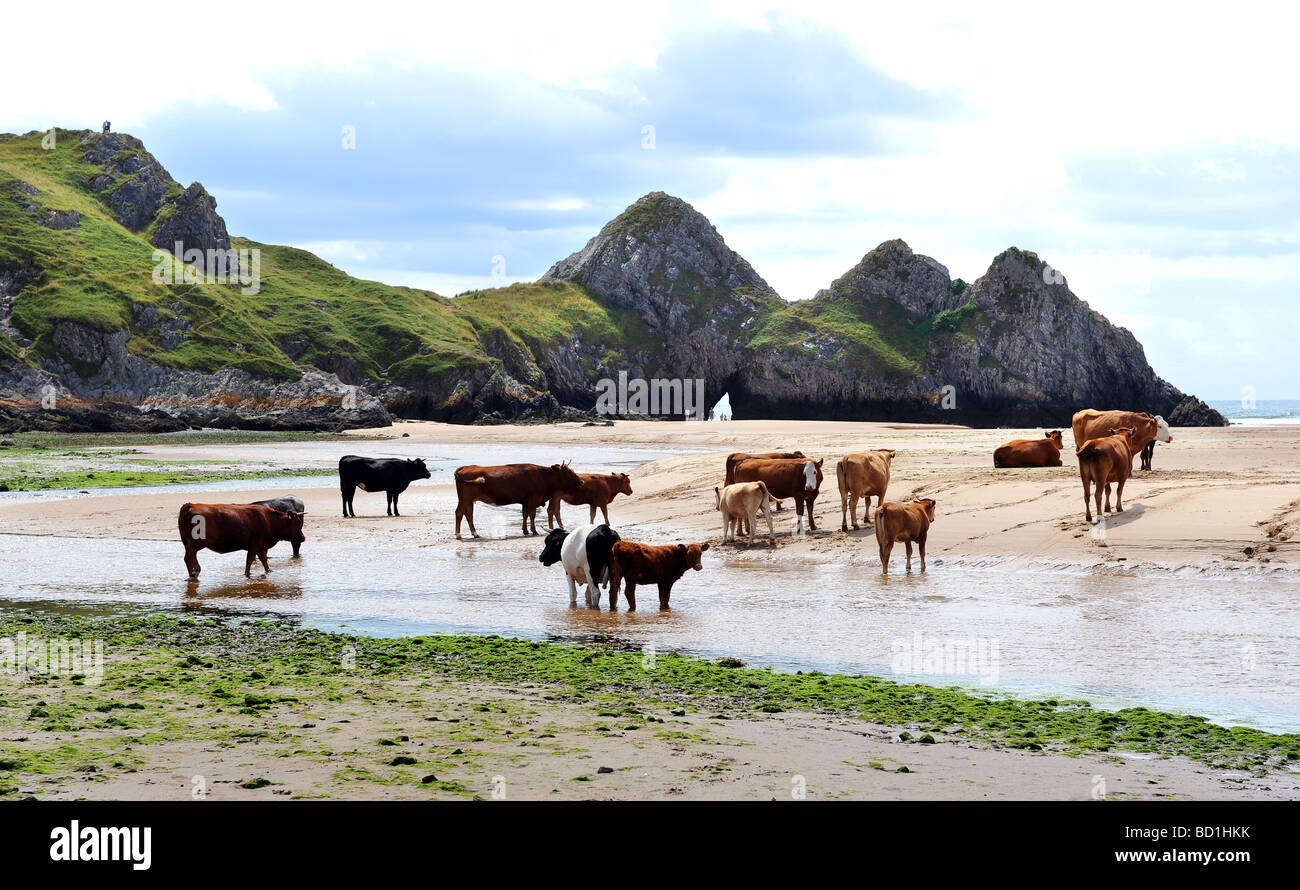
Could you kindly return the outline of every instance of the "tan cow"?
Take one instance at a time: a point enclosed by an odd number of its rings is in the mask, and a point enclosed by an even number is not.
[[[1089,523],[1093,523],[1090,496],[1090,484],[1095,486],[1095,496],[1098,518],[1103,515],[1101,490],[1105,487],[1105,512],[1110,512],[1110,491],[1112,482],[1117,485],[1115,512],[1123,512],[1122,499],[1124,486],[1131,473],[1135,432],[1130,428],[1118,428],[1110,431],[1113,435],[1087,440],[1077,453],[1084,495],[1086,518]]]
[[[918,544],[922,572],[926,572],[925,549],[929,528],[935,518],[935,501],[931,499],[923,499],[906,504],[888,502],[880,506],[875,513],[875,532],[879,548],[883,574],[888,574],[888,563],[894,544],[901,541],[905,543],[907,558],[907,571],[911,572],[912,541]]]
[[[775,539],[769,504],[772,500],[764,481],[735,483],[722,488],[715,486],[715,506],[723,515],[723,541],[733,540],[747,529],[749,546],[753,545],[754,523],[760,510],[767,522],[771,544],[775,547]]]
[[[1147,413],[1118,410],[1101,411],[1094,409],[1086,409],[1078,412],[1072,417],[1072,428],[1076,451],[1080,450],[1088,440],[1110,436],[1115,429],[1128,428],[1134,429],[1132,456],[1138,456],[1149,442],[1158,440],[1167,444],[1173,441],[1172,433],[1163,417],[1152,416]]]
[[[883,498],[889,484],[892,459],[897,455],[895,450],[875,449],[865,452],[848,454],[843,456],[837,466],[837,475],[842,507],[842,531],[848,531],[850,519],[854,530],[858,528],[856,509],[859,498],[865,499],[863,521],[867,522],[871,512],[870,500],[873,495],[877,497],[877,509],[883,504]]]

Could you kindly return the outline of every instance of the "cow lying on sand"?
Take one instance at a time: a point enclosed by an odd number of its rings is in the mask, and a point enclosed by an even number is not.
[[[191,580],[197,580],[201,571],[196,552],[206,548],[222,554],[242,550],[247,551],[245,577],[251,577],[251,567],[255,558],[259,559],[268,575],[267,550],[280,541],[302,541],[303,514],[280,511],[260,505],[201,504],[186,503],[179,509],[178,528],[185,550],[184,560]]]
[[[397,505],[399,495],[407,489],[412,481],[430,478],[431,474],[422,459],[374,458],[346,455],[339,461],[339,473],[344,517],[355,516],[353,501],[356,489],[368,492],[384,491],[386,495],[387,516],[400,516]]]
[[[823,478],[822,469],[824,458],[816,461],[808,459],[750,459],[742,461],[735,466],[734,474],[736,482],[764,482],[771,496],[776,499],[794,498],[798,518],[797,529],[791,534],[801,534],[803,530],[805,503],[810,530],[816,530],[813,508]]]
[[[586,584],[585,594],[587,607],[599,607],[600,585],[610,582],[610,555],[614,545],[621,537],[607,525],[583,525],[567,533],[564,529],[556,529],[547,534],[539,561],[548,567],[558,561],[563,563],[569,587],[571,606],[576,606],[576,583]]]
[[[921,572],[926,572],[925,549],[929,528],[935,518],[935,501],[929,498],[907,503],[887,502],[878,508],[875,515],[875,530],[882,566],[882,573],[887,574],[890,555],[896,542],[905,542],[907,559],[907,571],[911,572],[912,543],[916,541],[919,551]]]
[[[1086,409],[1076,413],[1071,420],[1076,452],[1089,440],[1111,436],[1113,430],[1128,428],[1134,431],[1131,443],[1131,458],[1136,457],[1148,443],[1157,440],[1167,444],[1172,443],[1173,439],[1171,431],[1163,417],[1150,415],[1145,412],[1136,412],[1117,410],[1101,411],[1094,409]]]
[[[746,483],[734,483],[723,488],[715,487],[715,508],[723,513],[723,541],[732,540],[747,529],[749,546],[753,545],[754,523],[760,510],[767,522],[771,544],[775,547],[775,538],[769,506],[771,499],[765,483],[759,481]]]
[[[855,531],[858,527],[856,509],[859,498],[864,499],[863,523],[867,522],[871,512],[871,496],[877,496],[877,508],[883,504],[883,497],[889,485],[892,460],[896,455],[896,451],[885,449],[877,449],[869,451],[844,455],[836,467],[842,509],[842,531],[848,531],[850,520]]]
[[[1059,467],[1063,466],[1060,455],[1063,445],[1062,431],[1057,430],[1044,432],[1044,438],[1034,440],[1022,439],[1009,442],[997,448],[994,453],[994,468]]]
[[[255,505],[266,506],[282,512],[305,514],[305,510],[303,502],[299,497],[289,495],[251,503]],[[293,558],[299,558],[300,547],[305,538],[301,533],[296,539],[291,540]]]
[[[1086,521],[1094,523],[1090,495],[1090,485],[1094,485],[1098,519],[1103,516],[1102,489],[1105,489],[1105,512],[1111,512],[1110,499],[1111,483],[1117,484],[1115,507],[1115,512],[1123,512],[1122,499],[1125,484],[1131,473],[1133,448],[1135,436],[1131,428],[1118,428],[1111,431],[1113,435],[1087,440],[1077,453],[1084,494]]]
[[[460,539],[462,519],[467,519],[471,535],[477,538],[473,515],[475,503],[480,501],[493,507],[520,503],[522,509],[522,528],[524,535],[537,534],[535,516],[538,508],[549,503],[557,493],[576,490],[581,486],[581,478],[565,463],[548,467],[531,464],[513,464],[494,466],[469,465],[458,468],[454,474],[458,503],[455,514],[455,535]]]
[[[586,505],[590,507],[589,523],[595,523],[597,507],[601,510],[605,523],[609,524],[608,505],[618,494],[633,495],[629,477],[626,473],[612,474],[596,474],[578,473],[582,485],[573,491],[559,491],[550,499],[547,512],[548,528],[563,527],[561,516],[561,501],[575,506]]]
[[[625,582],[625,594],[630,612],[636,610],[635,589],[638,584],[658,584],[660,610],[669,610],[669,599],[673,585],[689,569],[702,570],[701,555],[710,548],[708,543],[653,546],[624,541],[614,543],[611,555],[609,606],[612,611],[616,607],[620,583]]]

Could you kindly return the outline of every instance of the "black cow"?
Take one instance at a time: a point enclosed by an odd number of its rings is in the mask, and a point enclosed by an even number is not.
[[[1146,445],[1140,453],[1141,457],[1141,462],[1140,466],[1142,470],[1147,471],[1152,470],[1152,460],[1156,444],[1155,439]]]
[[[414,480],[431,478],[431,474],[422,459],[368,458],[348,454],[339,460],[339,471],[344,517],[355,516],[352,501],[357,488],[369,492],[385,491],[387,498],[387,515],[398,516],[398,497]]]
[[[275,498],[253,502],[252,505],[266,506],[279,511],[292,513],[305,514],[305,508],[302,500],[295,496],[284,496]],[[290,540],[293,552],[293,557],[298,558],[301,544],[306,538],[299,532],[297,536]]]

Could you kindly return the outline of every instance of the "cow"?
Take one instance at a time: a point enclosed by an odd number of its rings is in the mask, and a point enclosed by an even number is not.
[[[798,520],[797,528],[792,534],[803,534],[805,502],[810,530],[816,531],[813,507],[823,479],[822,466],[824,458],[815,461],[808,459],[750,459],[742,461],[734,467],[735,482],[763,481],[773,498],[794,498]]]
[[[1010,441],[994,450],[994,468],[1058,467],[1063,466],[1060,455],[1063,445],[1062,431],[1057,430],[1044,432],[1044,438],[1035,440],[1021,439]]]
[[[266,500],[252,502],[253,505],[267,506],[283,512],[305,514],[305,508],[302,500],[295,496],[283,496]],[[293,558],[299,558],[300,547],[305,538],[300,531],[297,537],[291,540]]]
[[[1090,495],[1090,485],[1095,485],[1095,497],[1099,521],[1103,514],[1101,489],[1105,489],[1105,512],[1111,512],[1110,501],[1111,483],[1117,486],[1115,512],[1123,512],[1122,497],[1125,484],[1131,473],[1133,452],[1136,434],[1132,428],[1117,428],[1110,431],[1111,435],[1087,440],[1077,453],[1084,494],[1086,521],[1093,523]]]
[[[668,610],[671,591],[674,584],[689,569],[702,570],[701,555],[710,548],[708,543],[655,546],[623,541],[614,544],[611,554],[609,608],[615,610],[620,583],[626,582],[624,591],[630,612],[636,610],[635,589],[638,584],[658,584],[660,610]]]
[[[1076,453],[1090,439],[1109,437],[1113,429],[1130,428],[1134,430],[1131,457],[1136,457],[1148,443],[1157,440],[1167,444],[1172,443],[1173,437],[1167,422],[1159,415],[1153,416],[1146,413],[1117,410],[1101,411],[1094,409],[1085,409],[1073,415],[1072,424]]]
[[[1151,471],[1154,451],[1155,450],[1156,440],[1152,440],[1143,447],[1140,453],[1141,457],[1140,464],[1142,470],[1147,471]],[[1163,417],[1158,415],[1155,418],[1157,422],[1158,430],[1157,439],[1164,441],[1172,441],[1172,436],[1170,433],[1167,439],[1161,439],[1160,432],[1168,433],[1168,426]]]
[[[245,577],[251,577],[251,568],[255,558],[260,559],[265,572],[269,575],[267,552],[275,543],[301,538],[303,517],[302,512],[286,512],[259,505],[205,504],[184,503],[178,514],[178,527],[185,550],[184,560],[191,581],[197,581],[201,570],[196,553],[205,548],[222,554],[242,550],[247,550]]]
[[[907,559],[907,572],[911,572],[912,543],[916,542],[919,549],[921,572],[926,572],[925,549],[929,528],[935,518],[935,500],[927,498],[908,503],[887,502],[879,506],[875,514],[875,530],[882,566],[882,574],[888,574],[889,560],[894,544],[901,541],[905,543]]]
[[[735,483],[722,488],[715,486],[715,508],[723,513],[723,540],[735,539],[738,534],[748,531],[748,545],[753,546],[754,523],[760,510],[767,522],[771,544],[776,547],[769,503],[771,498],[764,482],[758,481],[746,483]]]
[[[573,505],[588,505],[590,509],[589,523],[595,523],[597,507],[601,510],[606,525],[609,521],[607,505],[619,494],[633,495],[629,477],[626,473],[612,474],[598,474],[578,473],[582,485],[577,490],[556,492],[549,502],[547,512],[548,528],[563,527],[560,501]]]
[[[734,469],[737,464],[744,460],[751,459],[784,459],[805,458],[804,452],[797,451],[779,451],[755,453],[744,453],[740,452],[729,454],[726,460],[724,485],[730,485],[735,483]],[[775,503],[775,508],[778,512],[783,509],[781,503],[778,499]]]
[[[870,451],[844,455],[837,465],[837,476],[842,508],[842,531],[848,532],[850,520],[855,531],[858,527],[856,508],[859,498],[865,499],[863,522],[867,522],[871,511],[870,499],[873,495],[877,497],[877,507],[883,504],[883,498],[889,484],[892,459],[897,455],[895,450],[875,449]]]
[[[571,606],[576,606],[576,583],[584,583],[587,607],[599,607],[600,585],[609,582],[610,554],[615,543],[620,540],[620,535],[607,525],[588,525],[580,526],[569,532],[561,528],[550,531],[544,540],[544,547],[538,561],[547,566],[562,561],[568,579]]]
[[[346,455],[339,460],[339,473],[344,517],[355,517],[353,500],[356,489],[368,492],[385,491],[387,515],[398,516],[398,496],[409,487],[412,481],[431,478],[431,474],[422,459],[374,458]]]
[[[581,487],[582,479],[565,463],[547,467],[533,464],[513,464],[494,466],[467,465],[455,469],[454,477],[458,500],[455,516],[455,535],[460,539],[462,519],[467,519],[471,536],[478,538],[473,516],[474,504],[480,501],[493,507],[520,503],[522,510],[522,530],[525,535],[537,535],[535,519],[537,509],[549,503],[556,493],[574,491]]]

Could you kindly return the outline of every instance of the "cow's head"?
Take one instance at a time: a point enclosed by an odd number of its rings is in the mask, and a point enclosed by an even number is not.
[[[630,477],[625,473],[620,473],[618,476],[619,485],[618,492],[630,496],[634,493],[633,492],[630,482]]]
[[[554,472],[557,484],[560,489],[564,491],[573,491],[579,489],[582,485],[582,480],[576,472],[571,469],[568,462],[552,465],[550,469]]]
[[[824,458],[814,461],[808,460],[803,466],[805,493],[815,494],[819,489],[820,485],[823,480],[822,465],[824,462]]]
[[[718,485],[714,487],[715,497],[715,510],[721,510],[721,489]]]
[[[891,463],[893,458],[896,457],[896,451],[888,449],[876,449],[885,460],[887,465]]]
[[[278,518],[276,532],[281,539],[291,543],[302,544],[305,540],[303,527],[305,512],[274,510]]]
[[[1055,449],[1060,450],[1063,448],[1063,440],[1062,431],[1058,430],[1052,430],[1054,431],[1045,432],[1045,438],[1050,441]]]
[[[702,570],[702,566],[701,557],[703,552],[709,550],[709,544],[706,542],[702,544],[680,544],[676,545],[676,549],[686,568],[693,569],[697,571]]]
[[[932,523],[935,521],[935,510],[936,502],[934,499],[927,498],[923,499],[919,499],[915,502],[921,505],[928,521]]]
[[[408,478],[412,480],[431,478],[431,474],[425,464],[424,459],[407,459],[406,466]]]
[[[539,558],[539,562],[546,566],[550,566],[561,560],[561,549],[568,532],[560,527],[549,532],[544,540],[544,546]]]
[[[1173,441],[1172,433],[1165,419],[1158,414],[1154,419],[1157,425],[1156,439],[1167,444]]]

